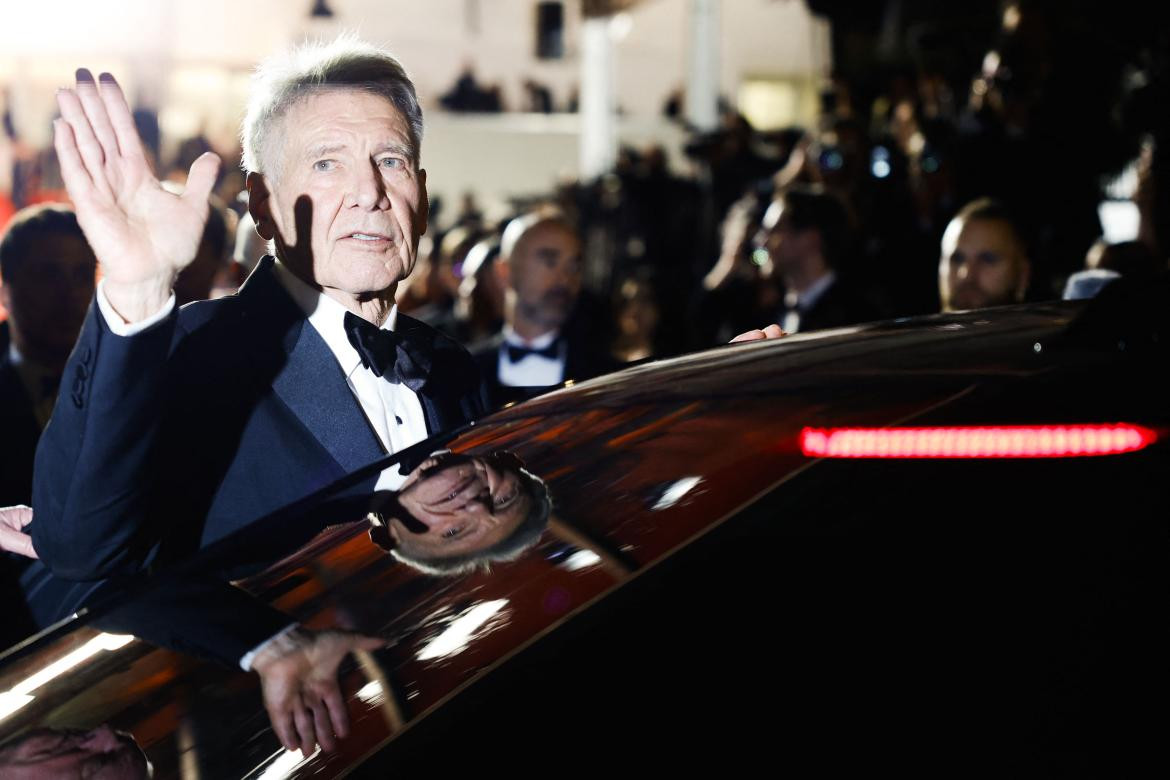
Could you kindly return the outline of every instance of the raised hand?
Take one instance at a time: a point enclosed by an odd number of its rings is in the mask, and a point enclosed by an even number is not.
[[[54,122],[54,142],[65,184],[74,204],[80,224],[103,269],[106,295],[114,309],[128,322],[141,320],[157,312],[168,300],[174,278],[195,256],[209,212],[208,199],[219,165],[219,157],[208,152],[192,164],[183,196],[166,192],[149,168],[128,104],[118,84],[110,74],[102,74],[98,85],[88,70],[78,69],[76,89],[60,89],[56,96],[62,117]]]
[[[314,631],[299,627],[271,641],[253,660],[252,669],[260,675],[264,702],[272,726],[283,746],[289,750],[299,749],[307,758],[318,742],[327,753],[336,747],[335,737],[342,738],[348,735],[349,717],[337,680],[337,669],[347,653],[357,650],[374,650],[386,644],[382,639],[336,630]]]

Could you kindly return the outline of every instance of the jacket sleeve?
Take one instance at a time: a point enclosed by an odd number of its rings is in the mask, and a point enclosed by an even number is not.
[[[143,332],[128,336],[114,335],[95,304],[91,308],[74,351],[67,362],[54,412],[39,441],[35,463],[33,491],[34,522],[30,525],[34,546],[41,559],[59,577],[74,580],[92,580],[118,574],[131,574],[143,567],[155,542],[149,503],[151,460],[166,402],[166,370],[177,328],[177,310]]]
[[[284,629],[296,623],[295,619],[247,592],[215,577],[195,572],[178,572],[151,578],[147,587],[140,588],[129,597],[117,599],[115,607],[101,613],[94,622],[101,630],[130,634],[159,646],[238,669],[242,657]]]

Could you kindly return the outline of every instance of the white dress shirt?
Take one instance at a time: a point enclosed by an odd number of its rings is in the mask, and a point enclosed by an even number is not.
[[[542,387],[560,384],[564,379],[567,344],[563,342],[559,345],[556,359],[534,354],[529,354],[514,363],[510,358],[507,351],[507,345],[532,349],[545,349],[559,337],[559,331],[555,330],[528,341],[519,336],[510,325],[505,324],[503,329],[504,341],[499,348],[498,371],[498,379],[501,385],[517,387]]]

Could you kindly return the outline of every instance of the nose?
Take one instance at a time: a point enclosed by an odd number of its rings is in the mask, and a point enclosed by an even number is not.
[[[571,288],[580,280],[580,270],[575,262],[561,263],[558,269],[557,280],[560,285]]]
[[[363,166],[359,165],[351,182],[351,205],[364,210],[383,210],[389,207],[389,203],[383,178],[375,162],[371,160],[369,165]]]

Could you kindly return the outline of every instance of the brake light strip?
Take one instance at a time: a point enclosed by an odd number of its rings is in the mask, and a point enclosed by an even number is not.
[[[1149,428],[1131,424],[1090,424],[1086,425],[924,427],[902,428],[804,428],[800,435],[801,450],[806,456],[841,458],[1056,458],[1114,455],[1141,450],[1157,440],[1159,435]]]

